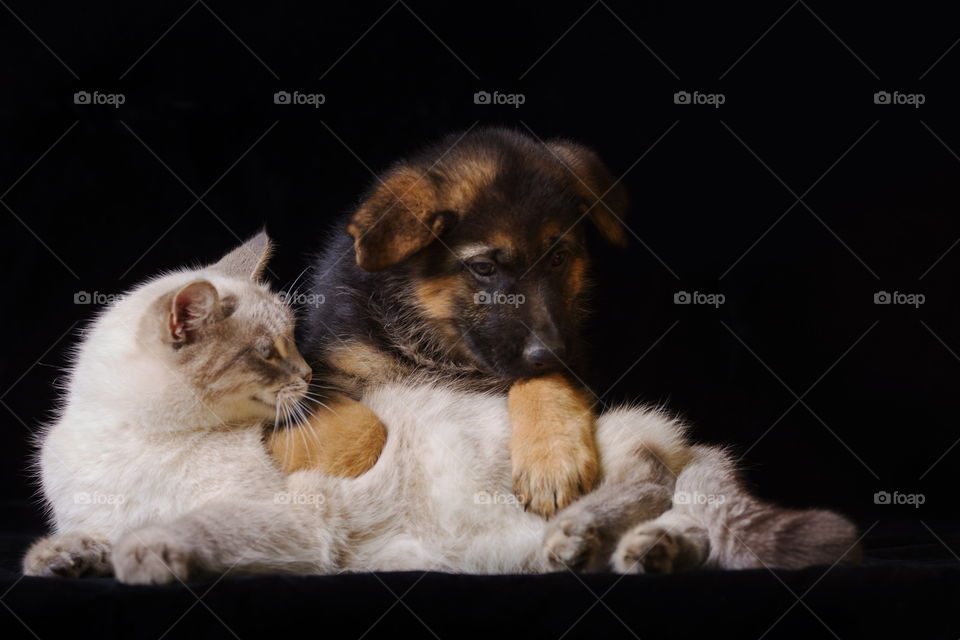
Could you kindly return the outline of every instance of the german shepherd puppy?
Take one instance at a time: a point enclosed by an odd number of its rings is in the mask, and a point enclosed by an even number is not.
[[[622,219],[626,208],[626,193],[592,151],[564,139],[542,143],[522,133],[491,127],[448,138],[394,165],[365,197],[346,225],[349,235],[333,238],[316,263],[311,290],[322,303],[309,310],[302,342],[323,394],[322,403],[306,426],[307,438],[293,429],[279,432],[270,442],[274,456],[289,470],[317,467],[335,475],[359,475],[375,463],[386,437],[378,417],[357,401],[368,384],[424,377],[480,391],[507,391],[513,433],[511,448],[515,491],[529,509],[547,518],[592,487],[598,470],[591,393],[574,382],[583,357],[579,331],[586,312],[589,264],[587,235],[595,233],[616,246],[627,244]]]

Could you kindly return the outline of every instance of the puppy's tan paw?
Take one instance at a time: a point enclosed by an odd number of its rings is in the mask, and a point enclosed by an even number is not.
[[[376,414],[366,406],[345,396],[337,394],[328,399],[328,407],[319,408],[306,422],[288,426],[271,434],[267,443],[271,453],[287,472],[308,469],[318,469],[327,475],[341,477],[356,477],[363,474],[375,465],[385,445],[387,434],[386,429]]]
[[[566,446],[562,443],[542,443],[542,447],[528,447],[522,451],[514,451],[513,470],[513,490],[529,510],[546,518],[550,518],[556,513],[569,505],[583,494],[591,490],[596,480],[598,464],[595,449],[583,446]]]
[[[557,373],[542,377],[515,383],[510,391],[508,403],[513,431],[511,446],[514,491],[531,511],[547,518],[569,505],[581,495],[591,490],[597,479],[599,464],[594,434],[594,418],[586,395]]]
[[[28,576],[57,577],[75,578],[105,576],[111,574],[111,548],[109,542],[103,539],[78,533],[68,533],[49,536],[38,541],[28,550],[23,562],[23,573]]]
[[[192,551],[190,544],[177,539],[167,531],[159,527],[148,527],[128,534],[117,544],[113,554],[114,572],[120,582],[139,585],[164,584],[176,581],[183,581],[191,577]]]

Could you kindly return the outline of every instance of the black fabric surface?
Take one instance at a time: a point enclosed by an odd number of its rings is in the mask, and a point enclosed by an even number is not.
[[[698,570],[667,576],[626,576],[564,572],[533,576],[470,576],[435,573],[378,573],[331,576],[234,576],[162,587],[129,587],[110,579],[79,580],[24,578],[19,573],[19,557],[36,532],[4,531],[0,536],[0,591],[5,609],[0,610],[0,638],[110,637],[123,638],[210,638],[287,637],[306,632],[317,638],[495,638],[499,636],[538,638],[681,638],[702,634],[738,638],[862,638],[866,637],[957,638],[960,632],[956,609],[960,601],[960,561],[949,549],[960,549],[960,527],[943,523],[892,521],[864,525],[866,557],[862,567],[814,567],[799,571],[732,571]],[[5,506],[4,516],[23,516],[24,504]]]

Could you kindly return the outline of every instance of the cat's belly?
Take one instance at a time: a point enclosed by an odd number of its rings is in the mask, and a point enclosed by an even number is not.
[[[506,571],[540,570],[539,555],[546,523],[541,517],[525,512],[519,499],[511,493],[512,484],[509,451],[510,427],[505,396],[455,393],[436,387],[411,387],[394,385],[372,391],[362,400],[381,417],[388,430],[387,444],[377,465],[363,477],[345,484],[350,514],[366,529],[376,519],[376,527],[392,533],[362,543],[354,561],[359,569],[402,570],[425,569],[498,573]]]

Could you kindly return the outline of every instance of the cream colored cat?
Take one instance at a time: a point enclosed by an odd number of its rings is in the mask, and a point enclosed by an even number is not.
[[[123,580],[138,582],[151,561],[187,576],[188,570],[177,556],[144,554],[158,534],[155,525],[182,518],[215,524],[244,512],[245,520],[228,534],[248,554],[251,570],[325,572],[334,568],[323,531],[296,513],[304,507],[282,502],[286,478],[262,447],[263,425],[286,416],[308,392],[310,370],[293,344],[293,315],[265,285],[257,282],[271,250],[266,235],[262,233],[209,268],[173,272],[144,283],[104,312],[86,332],[77,353],[59,419],[41,435],[40,474],[55,533],[33,545],[23,563],[28,575],[87,576],[115,573]],[[285,525],[283,537],[260,539],[262,526]],[[276,551],[288,544],[290,565],[278,565]],[[310,548],[313,554],[294,559],[292,551]],[[269,544],[269,551],[257,556],[261,544]]]
[[[206,270],[177,272],[151,281],[103,313],[80,346],[60,420],[44,434],[40,464],[44,494],[50,506],[55,534],[36,543],[25,556],[24,571],[31,575],[83,576],[113,574],[126,583],[160,583],[230,571],[311,573],[381,570],[433,570],[486,573],[540,572],[568,568],[630,572],[666,572],[697,566],[794,568],[857,558],[855,525],[831,511],[784,509],[752,497],[738,481],[731,458],[721,450],[688,444],[681,423],[646,407],[606,411],[596,422],[602,475],[596,489],[547,521],[522,509],[523,500],[511,493],[510,426],[506,395],[462,392],[417,380],[369,389],[362,399],[387,425],[388,439],[380,459],[369,472],[352,479],[327,477],[314,470],[284,476],[263,448],[262,425],[290,412],[307,391],[309,372],[292,343],[293,318],[258,279],[269,249],[262,235]]]

